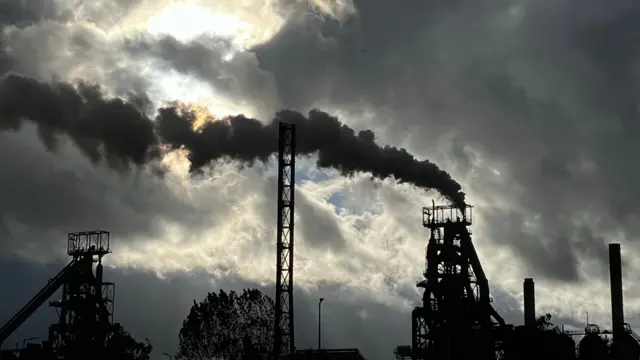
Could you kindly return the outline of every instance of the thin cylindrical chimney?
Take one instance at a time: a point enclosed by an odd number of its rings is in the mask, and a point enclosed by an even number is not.
[[[610,280],[611,300],[612,326],[614,335],[624,333],[624,321],[623,298],[622,273],[621,255],[620,244],[615,243],[609,245]]]
[[[524,318],[525,326],[530,328],[535,327],[536,323],[535,306],[535,287],[534,282],[532,278],[525,278],[523,283],[524,299]]]

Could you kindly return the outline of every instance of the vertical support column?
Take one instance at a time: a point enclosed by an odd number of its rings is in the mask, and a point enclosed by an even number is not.
[[[535,286],[534,282],[532,278],[525,278],[523,283],[524,301],[524,319],[525,327],[530,328],[534,328],[536,325],[535,300]]]
[[[623,298],[622,273],[621,255],[620,244],[615,243],[609,245],[610,280],[611,294],[612,327],[614,339],[624,333],[624,321]]]
[[[294,335],[293,296],[294,232],[294,196],[295,174],[295,125],[280,122],[279,127],[278,180],[277,251],[277,260],[275,314],[275,322],[273,359],[277,360],[283,355],[293,353],[295,348]]]

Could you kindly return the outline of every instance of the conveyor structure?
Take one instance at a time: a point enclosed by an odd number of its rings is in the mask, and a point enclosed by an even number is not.
[[[8,338],[46,301],[61,287],[74,272],[78,263],[78,261],[74,259],[69,263],[54,277],[29,301],[0,329],[0,347],[4,342]]]

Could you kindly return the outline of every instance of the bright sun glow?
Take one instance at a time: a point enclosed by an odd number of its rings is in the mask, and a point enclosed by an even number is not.
[[[180,2],[182,3],[168,5],[147,20],[144,24],[145,30],[154,35],[170,35],[182,42],[188,42],[204,35],[226,38],[231,42],[232,46],[224,56],[223,60],[229,61],[233,60],[234,54],[246,50],[251,44],[251,32],[256,30],[252,25],[239,19],[238,17],[189,2]],[[155,100],[163,102],[179,99],[186,102],[200,104],[209,109],[214,116],[220,117],[242,113],[252,115],[250,109],[231,105],[231,101],[218,94],[211,84],[177,72],[155,69],[150,66],[148,75],[156,80],[154,86],[150,91]]]
[[[170,35],[183,42],[187,42],[201,35],[208,35],[222,37],[229,39],[240,50],[245,49],[249,44],[251,30],[253,30],[251,24],[247,23],[232,15],[226,14],[216,13],[204,7],[188,3],[176,5],[172,5],[167,7],[158,14],[150,18],[146,23],[146,29],[151,33],[157,35]]]
[[[159,105],[169,102],[177,100],[188,103],[198,104],[206,107],[211,114],[216,117],[224,117],[230,115],[244,114],[248,116],[255,116],[253,110],[245,106],[241,106],[219,94],[208,83],[193,77],[184,75],[174,70],[171,71],[159,70],[152,66],[142,71],[143,76],[156,79],[156,81],[148,90],[149,95],[153,101]]]

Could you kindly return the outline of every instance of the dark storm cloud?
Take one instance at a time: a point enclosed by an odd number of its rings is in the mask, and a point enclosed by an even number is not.
[[[3,199],[0,203],[0,240],[7,251],[26,258],[41,258],[58,254],[68,232],[101,229],[109,230],[117,238],[131,240],[162,235],[164,221],[195,229],[203,225],[207,227],[226,207],[217,206],[216,198],[205,201],[206,205],[189,202],[189,195],[176,190],[169,179],[163,179],[138,166],[154,158],[158,148],[153,122],[142,113],[149,103],[144,97],[131,96],[128,102],[118,99],[104,97],[98,87],[80,82],[73,85],[59,82],[46,83],[10,73],[0,78],[0,143],[0,168],[0,187]]]
[[[136,171],[120,174],[102,166],[91,165],[89,161],[69,146],[61,146],[59,153],[51,154],[43,149],[34,126],[27,126],[18,133],[0,133],[0,153],[6,155],[0,157],[0,188],[3,199],[0,203],[0,242],[4,251],[28,258],[42,258],[63,252],[67,232],[103,229],[111,231],[116,246],[123,241],[132,241],[137,236],[162,236],[164,229],[160,226],[162,221],[173,222],[196,229],[201,225],[209,226],[211,219],[216,217],[210,210],[202,209],[186,202],[183,196],[170,189],[166,181],[144,171]]]
[[[5,155],[0,158],[0,185],[3,200],[0,204],[0,232],[4,246],[26,257],[41,257],[45,254],[58,254],[56,250],[68,232],[95,229],[108,229],[118,238],[132,239],[138,236],[153,236],[160,233],[162,220],[194,228],[203,225],[208,226],[221,208],[202,208],[185,200],[184,196],[171,189],[171,183],[141,168],[159,153],[154,124],[143,112],[150,105],[146,98],[132,95],[126,103],[123,99],[105,97],[97,86],[81,82],[72,85],[60,82],[42,82],[12,73],[0,77],[0,131],[0,152]],[[44,152],[39,142],[43,143],[50,152]],[[109,171],[105,164],[118,172]],[[76,147],[69,147],[69,139]]]
[[[448,146],[454,151],[462,143],[480,156],[507,165],[502,174],[505,184],[497,196],[508,198],[520,216],[511,216],[491,207],[479,209],[489,221],[488,235],[514,250],[535,271],[567,281],[580,280],[577,264],[582,256],[602,259],[601,253],[582,251],[593,242],[582,229],[587,228],[597,236],[620,230],[630,239],[640,235],[637,201],[640,197],[640,172],[633,169],[635,154],[640,151],[640,132],[638,108],[638,65],[640,46],[633,35],[640,30],[640,5],[633,1],[613,1],[604,6],[595,1],[528,1],[424,1],[399,4],[380,0],[356,1],[358,16],[339,26],[332,22],[292,23],[271,42],[256,49],[261,68],[274,73],[280,99],[286,107],[310,108],[320,99],[349,109],[363,104],[386,116],[377,120],[391,133],[404,134],[411,130],[412,147],[423,152],[436,151],[443,134],[455,134],[455,143]],[[490,198],[490,186],[480,178],[472,185],[475,193]],[[533,218],[540,228],[533,231],[523,223]]]
[[[76,73],[80,69],[83,74],[88,73],[92,76],[92,80],[98,80],[116,94],[123,96],[132,90],[136,92],[143,92],[150,87],[150,81],[141,74],[139,68],[123,65],[121,52],[113,43],[108,43],[102,32],[96,30],[95,24],[106,29],[113,28],[115,19],[122,19],[134,6],[139,5],[139,1],[117,0],[96,2],[74,1],[0,0],[0,75],[13,71],[42,80],[57,78],[62,74]],[[89,62],[94,64],[87,69],[81,69]],[[73,22],[82,18],[84,22]]]
[[[74,8],[61,8],[57,2],[53,1],[26,0],[22,1],[14,0],[0,0],[0,75],[20,67],[25,59],[13,56],[7,47],[7,42],[2,32],[10,27],[25,28],[43,21],[56,21],[62,23],[72,20],[74,17]]]
[[[53,2],[29,1],[22,1],[2,0],[0,3],[0,33],[6,26],[26,26],[43,19],[52,18],[57,18],[58,16],[55,6]],[[6,52],[4,39],[0,35],[0,76],[15,66],[17,60],[13,58]]]
[[[71,19],[71,13],[67,11],[61,11],[56,5],[55,1],[46,1],[46,2],[34,0],[21,1],[3,0],[0,3],[0,25],[5,26],[10,25],[25,26],[47,19],[53,19],[63,21]]]

